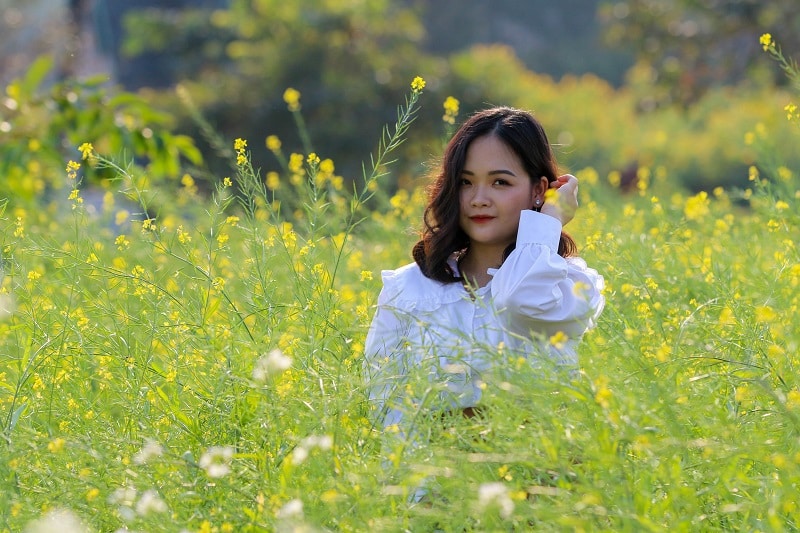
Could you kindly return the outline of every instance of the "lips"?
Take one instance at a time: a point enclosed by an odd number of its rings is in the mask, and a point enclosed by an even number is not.
[[[469,217],[471,221],[475,222],[476,223],[485,223],[490,221],[494,219],[495,217],[490,216],[486,215],[476,215],[478,216],[473,216]]]

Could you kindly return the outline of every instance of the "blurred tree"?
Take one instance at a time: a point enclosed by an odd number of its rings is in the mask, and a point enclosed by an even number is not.
[[[562,0],[558,3],[547,0],[475,0],[466,4],[461,0],[412,0],[424,8],[424,22],[427,29],[426,48],[435,53],[460,52],[477,44],[505,44],[512,48],[528,69],[557,78],[567,75],[594,74],[618,86],[623,82],[625,72],[633,62],[633,54],[626,50],[612,49],[603,42],[598,16],[599,0]],[[467,29],[464,31],[451,31],[455,28]]]
[[[789,50],[800,49],[800,12],[796,0],[776,0],[768,2],[761,0],[622,0],[603,4],[600,10],[600,18],[605,27],[604,34],[607,43],[632,50],[638,61],[629,74],[629,84],[643,88],[639,103],[644,111],[665,104],[676,103],[686,106],[698,100],[708,88],[725,84],[733,84],[748,78],[758,81],[768,76],[770,81],[783,80],[776,76],[777,70],[766,64],[760,56],[759,35],[769,31]]]
[[[446,62],[421,53],[419,44],[426,31],[415,8],[389,0],[231,0],[229,9],[217,9],[210,14],[192,9],[178,11],[155,8],[129,15],[125,23],[129,31],[123,48],[130,54],[167,50],[181,59],[176,79],[217,133],[228,140],[238,137],[249,139],[255,162],[275,161],[264,145],[266,135],[279,135],[285,152],[325,151],[319,156],[335,158],[336,172],[351,178],[361,173],[361,163],[374,149],[383,124],[395,122],[395,110],[416,74],[425,76],[430,90],[437,86],[437,79],[447,74]],[[300,107],[307,122],[313,125],[310,146],[305,146],[281,96],[289,86],[301,92]],[[174,94],[161,92],[155,101],[158,105],[178,109]],[[185,116],[184,128],[200,139],[203,131]],[[217,179],[227,170],[220,159],[214,169]],[[441,107],[431,115],[440,120]],[[442,131],[437,123],[434,135]]]
[[[219,59],[219,54],[209,54],[207,42],[217,43],[222,37],[209,22],[209,15],[212,10],[228,7],[230,0],[128,0],[124,2],[109,0],[69,0],[93,5],[92,16],[98,37],[100,48],[112,58],[116,80],[128,89],[138,89],[143,87],[164,88],[192,74],[201,67],[200,62]],[[159,21],[155,25],[148,21]]]

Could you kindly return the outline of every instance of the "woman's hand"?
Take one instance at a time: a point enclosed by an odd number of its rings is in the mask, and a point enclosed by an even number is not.
[[[542,213],[552,216],[560,221],[563,226],[573,219],[578,206],[578,200],[577,196],[578,188],[578,181],[576,177],[570,174],[566,174],[559,177],[550,184],[550,188],[545,195],[545,203],[541,209]]]

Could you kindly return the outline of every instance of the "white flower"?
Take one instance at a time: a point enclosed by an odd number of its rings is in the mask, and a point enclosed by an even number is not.
[[[87,528],[75,514],[68,510],[58,509],[49,512],[43,517],[35,521],[28,524],[25,529],[25,533],[84,533],[89,532]]]
[[[157,442],[147,438],[141,450],[134,455],[133,462],[138,465],[144,464],[152,458],[161,456],[163,452],[163,447]]]
[[[128,486],[117,488],[109,497],[109,502],[131,507],[137,496],[137,492],[135,488]]]
[[[234,453],[234,449],[229,446],[213,446],[208,448],[206,452],[201,457],[198,464],[200,468],[204,469],[209,477],[216,478],[221,478],[231,472],[230,463]]]
[[[307,458],[309,454],[309,450],[301,445],[299,445],[293,450],[292,457],[292,464],[297,465],[303,463]]]
[[[262,382],[272,375],[277,375],[281,374],[290,368],[292,363],[292,359],[284,354],[278,349],[274,349],[265,356],[263,356],[256,361],[252,376],[255,381]]]
[[[299,445],[294,450],[292,454],[292,464],[298,465],[305,461],[313,448],[318,448],[322,450],[327,450],[331,449],[333,442],[332,437],[328,435],[318,436],[313,435],[303,439]]]
[[[167,511],[167,504],[163,501],[155,490],[151,489],[144,492],[141,496],[136,506],[136,513],[143,516],[153,512],[163,513]]]
[[[277,518],[281,519],[296,518],[301,518],[303,515],[303,502],[299,499],[293,499],[288,502],[282,507],[278,510],[276,514]]]
[[[0,294],[0,320],[3,320],[9,317],[14,313],[16,305],[14,299],[11,295],[7,294]],[[0,276],[0,280],[3,278]]]
[[[500,516],[505,519],[509,518],[512,514],[514,509],[514,504],[509,495],[507,487],[503,483],[497,482],[481,484],[478,491],[478,504],[480,509],[484,509],[491,505],[498,505],[500,512]]]

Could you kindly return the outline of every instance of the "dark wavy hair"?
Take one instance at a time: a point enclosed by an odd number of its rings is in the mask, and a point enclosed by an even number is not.
[[[413,248],[413,257],[426,277],[446,283],[461,281],[460,277],[455,277],[447,262],[452,253],[469,247],[469,238],[460,226],[460,187],[468,148],[475,139],[489,135],[494,135],[505,143],[517,156],[528,175],[534,180],[544,176],[551,183],[558,178],[557,165],[545,131],[539,122],[528,112],[508,107],[495,107],[475,113],[462,125],[449,142],[444,152],[441,169],[428,189],[429,199],[424,214],[421,238]],[[578,251],[574,240],[562,231],[559,242],[558,254],[564,257],[575,255]],[[514,242],[505,250],[504,259],[516,247]]]

